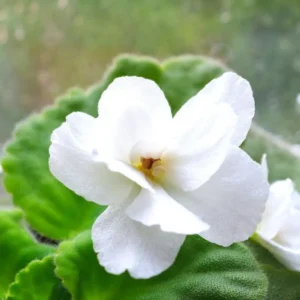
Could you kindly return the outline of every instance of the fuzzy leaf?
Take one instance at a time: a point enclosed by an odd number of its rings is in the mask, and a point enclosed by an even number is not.
[[[53,255],[45,257],[43,260],[35,260],[30,263],[27,267],[23,269],[18,273],[14,282],[10,286],[7,296],[6,300],[59,300],[67,300],[71,299],[71,297],[67,290],[63,287],[59,278],[55,276],[54,271]]]
[[[226,69],[218,63],[205,58],[190,56],[172,59],[160,64],[155,60],[130,56],[126,56],[118,59],[108,73],[102,83],[85,92],[78,90],[72,90],[67,95],[60,98],[56,105],[46,109],[40,114],[32,116],[17,127],[12,141],[8,144],[2,163],[5,174],[5,187],[13,196],[14,204],[23,209],[27,221],[31,227],[43,235],[52,239],[60,240],[72,237],[84,230],[90,228],[96,217],[102,212],[103,208],[85,200],[68,189],[54,178],[48,167],[50,136],[53,130],[59,126],[71,112],[82,111],[95,116],[97,115],[97,103],[103,91],[114,78],[126,75],[140,76],[154,80],[161,86],[170,102],[173,112],[177,111],[181,105],[213,78],[221,74]]]
[[[23,227],[21,223],[22,221],[22,213],[19,211],[2,211],[0,214],[0,300],[2,296],[4,296],[11,282],[13,282],[16,274],[30,262],[35,259],[42,258],[54,251],[54,248],[49,246],[37,243],[33,238]]]
[[[262,269],[268,277],[269,282],[268,289],[268,293],[265,300],[300,300],[300,272],[296,272],[288,270],[275,259],[268,250],[267,250],[254,241],[250,240],[245,243],[252,252],[259,263]]]
[[[256,300],[261,300],[265,295],[267,287],[266,279],[254,258],[244,245],[238,244],[225,248],[212,244],[197,236],[190,236],[186,241],[172,267],[162,274],[147,280],[135,280],[126,273],[118,276],[109,274],[99,264],[93,250],[89,232],[84,232],[71,241],[63,242],[59,247],[55,261],[57,274],[71,293],[75,300],[117,299],[128,300],[157,300],[192,299],[237,300]]]

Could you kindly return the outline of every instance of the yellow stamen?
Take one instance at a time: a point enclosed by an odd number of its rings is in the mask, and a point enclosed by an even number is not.
[[[140,159],[140,163],[137,167],[138,169],[142,171],[145,175],[153,180],[160,178],[164,174],[165,170],[164,165],[163,167],[161,159],[146,158],[142,157]]]
[[[151,169],[153,164],[158,161],[160,161],[160,159],[147,158],[141,157],[140,161],[141,161],[142,168],[150,170]]]

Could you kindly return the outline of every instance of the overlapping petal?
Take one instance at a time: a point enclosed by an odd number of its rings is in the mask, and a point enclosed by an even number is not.
[[[238,119],[232,138],[232,143],[239,146],[245,139],[251,125],[255,110],[253,93],[249,82],[240,76],[232,72],[226,72],[220,77],[211,81],[195,96],[191,99],[181,108],[180,113],[184,113],[185,109],[191,111],[196,110],[200,103],[210,102],[211,103],[226,103],[231,106]]]
[[[107,163],[109,170],[122,174],[127,178],[131,180],[140,186],[140,187],[153,191],[153,187],[151,181],[147,178],[143,172],[141,172],[131,165],[123,162],[121,161],[114,160]]]
[[[159,225],[162,231],[171,232],[181,234],[196,234],[207,230],[209,226],[183,206],[177,202],[169,195],[168,195],[164,189],[156,185],[154,193],[143,188],[140,193],[131,205],[127,208],[126,213],[130,218],[147,226]]]
[[[270,194],[268,199],[266,203],[265,212],[264,210],[262,221],[259,225],[257,231],[259,233],[266,239],[273,239],[282,227],[286,221],[289,216],[290,212],[291,202],[292,193],[294,192],[294,187],[293,182],[289,179],[285,180],[279,181],[273,183],[270,187]]]
[[[127,270],[133,278],[149,278],[162,272],[172,265],[185,238],[184,235],[163,232],[158,226],[153,226],[149,227],[144,225],[129,218],[123,211],[124,207],[109,207],[95,222],[92,229],[92,237],[95,252],[98,254],[99,263],[109,272],[115,274],[120,274]]]
[[[264,247],[270,251],[276,258],[276,259],[289,269],[292,270],[296,271],[300,271],[300,249],[296,250],[288,247],[285,247],[276,242],[272,240],[267,240],[258,235],[257,237],[257,241]]]
[[[225,104],[212,104],[197,102],[198,107],[192,106],[187,106],[175,115],[172,125],[172,129],[173,139],[170,146],[164,153],[162,158],[166,169],[166,178],[168,182],[186,191],[196,189],[209,179],[218,169],[223,162],[227,154],[229,148],[232,135],[236,122],[236,117],[229,105]]]
[[[243,241],[247,239],[251,236],[260,220],[263,212],[268,193],[268,184],[260,166],[256,163],[243,151],[236,147],[232,147],[220,169],[213,175],[209,181],[196,190],[191,192],[185,193],[179,190],[172,189],[168,190],[172,197],[176,199],[210,226],[210,229],[199,234],[209,241],[224,246],[228,246],[233,243]]]
[[[299,211],[300,211],[300,195],[295,189],[294,192],[292,194],[292,203],[293,207]]]
[[[106,163],[99,160],[93,152],[92,142],[89,136],[96,121],[91,117],[81,113],[72,115],[60,127],[53,132],[51,140],[49,166],[53,175],[66,186],[73,191],[87,200],[95,202],[99,204],[106,204],[119,203],[123,201],[132,189],[134,183],[119,173],[111,172],[108,168]],[[85,119],[83,126],[80,126],[80,122]],[[76,125],[76,116],[78,116],[78,125]]]
[[[292,249],[296,250],[300,250],[300,211],[299,211],[295,209],[291,208],[288,216],[277,234],[273,240],[283,246]]]
[[[66,123],[70,130],[71,135],[66,132],[64,132],[70,136],[68,137],[64,136],[62,131],[54,131],[51,140],[55,142],[59,140],[59,143],[68,146],[73,143],[68,139],[72,136],[78,147],[90,153],[96,150],[96,147],[98,143],[97,138],[97,133],[99,129],[97,122],[95,118],[85,113],[79,112],[74,112],[67,116]],[[55,132],[59,133],[55,139]]]
[[[283,264],[289,269],[293,270],[300,271],[300,212],[299,208],[300,198],[294,187],[294,183],[289,179],[277,181],[270,185],[270,191],[262,221],[259,225],[256,231],[257,233],[256,238],[259,243],[266,248]],[[262,159],[262,163],[263,169],[267,170],[267,163],[265,154]]]
[[[115,158],[129,162],[130,160],[130,152],[133,146],[137,143],[144,140],[151,140],[161,135],[165,137],[172,119],[171,109],[163,93],[156,83],[147,79],[131,76],[133,77],[123,77],[115,79],[103,93],[99,102],[98,110],[99,112],[99,121],[105,132],[102,133],[103,138],[110,144],[111,150],[114,154]]]

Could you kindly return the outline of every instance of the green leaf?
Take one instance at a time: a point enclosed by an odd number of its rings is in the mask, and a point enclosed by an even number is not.
[[[17,275],[15,281],[10,285],[9,290],[7,294],[7,300],[62,300],[67,300],[71,299],[71,295],[68,292],[62,285],[60,279],[55,275],[54,270],[53,255],[45,257],[43,260],[35,260],[31,262],[28,266],[20,271]]]
[[[172,267],[162,274],[147,280],[135,280],[126,273],[118,276],[109,274],[99,264],[93,250],[89,232],[84,232],[71,241],[63,242],[59,247],[55,261],[57,274],[71,293],[74,299],[96,300],[100,299],[145,300],[159,300],[189,299],[240,300],[262,300],[266,294],[267,284],[266,278],[260,270],[258,265],[254,258],[244,245],[238,244],[225,248],[212,244],[196,236],[188,237]]]
[[[6,292],[10,283],[14,281],[15,275],[28,264],[31,260],[42,258],[47,255],[54,252],[54,248],[46,245],[38,244],[28,232],[23,227],[21,223],[22,221],[22,213],[19,211],[1,211],[0,214],[0,298],[5,295]]]
[[[265,300],[300,300],[300,272],[296,272],[288,270],[275,259],[268,250],[267,250],[254,241],[249,240],[245,243],[255,256],[261,267],[267,276],[269,281],[268,293]]]
[[[159,84],[166,96],[172,109],[174,115],[181,107],[187,101],[196,94],[209,82],[213,79],[218,77],[227,70],[227,67],[216,61],[206,57],[188,56],[184,56],[166,60],[162,65],[163,73],[160,79]]]
[[[183,104],[203,88],[206,84],[226,71],[227,67],[219,62],[206,57],[188,55],[168,59],[160,64],[154,60],[132,56],[122,56],[116,63],[109,73],[104,83],[105,86],[109,84],[114,78],[127,75],[135,76],[139,76],[150,79],[156,82],[164,92],[172,109],[173,114],[175,114]],[[102,89],[95,88],[96,99],[99,99],[99,93]]]
[[[27,221],[31,227],[45,236],[55,239],[63,239],[73,235],[90,226],[94,219],[99,213],[101,208],[92,203],[86,201],[69,190],[55,179],[50,172],[48,165],[50,138],[52,131],[62,123],[70,112],[83,109],[86,98],[82,91],[72,91],[58,102],[56,106],[46,109],[42,114],[33,116],[17,127],[13,140],[6,148],[6,154],[3,159],[2,164],[6,175],[4,179],[5,187],[13,196],[13,200],[16,205],[23,209]]]
[[[31,117],[19,125],[15,132],[13,139],[8,145],[2,163],[5,174],[5,187],[13,196],[14,204],[20,207],[24,211],[26,219],[30,226],[44,236],[58,240],[69,238],[74,236],[83,230],[90,228],[96,217],[102,212],[103,208],[85,200],[68,189],[54,178],[50,172],[48,167],[50,136],[53,130],[62,124],[67,115],[74,111],[82,111],[95,116],[97,115],[97,103],[103,91],[114,78],[126,75],[142,76],[156,81],[164,91],[174,112],[178,110],[180,106],[212,79],[222,73],[226,69],[217,62],[202,57],[189,56],[171,59],[161,64],[154,60],[146,58],[140,58],[132,56],[126,56],[118,59],[108,73],[102,83],[85,92],[78,90],[73,90],[58,100],[56,105],[46,109],[40,114]]]

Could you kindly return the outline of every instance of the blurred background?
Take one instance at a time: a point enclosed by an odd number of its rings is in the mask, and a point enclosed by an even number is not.
[[[161,59],[186,53],[208,55],[221,60],[250,81],[254,89],[257,109],[256,121],[267,130],[280,135],[292,143],[300,143],[300,0],[294,0],[121,0],[0,0],[0,148],[10,136],[15,124],[24,117],[50,103],[60,94],[72,86],[86,87],[100,80],[104,71],[116,55],[126,52],[153,56]]]

